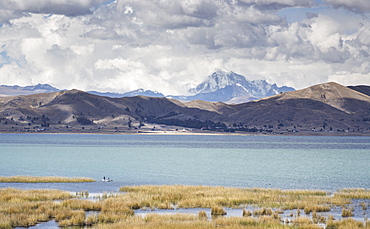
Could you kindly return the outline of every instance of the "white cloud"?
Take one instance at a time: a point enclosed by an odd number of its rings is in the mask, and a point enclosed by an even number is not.
[[[357,73],[353,73],[346,71],[342,71],[340,72],[336,72],[329,76],[329,77],[328,81],[332,82],[330,81],[336,82],[340,84],[351,86],[362,85],[370,85],[370,75],[369,73],[365,74]]]
[[[89,13],[91,13],[91,9],[103,3],[106,0],[72,0],[74,1],[68,0],[26,0],[28,1],[20,0],[11,0],[7,1],[0,1],[0,8],[8,10],[28,12],[34,13],[57,14],[70,15],[68,16],[75,15],[79,15]]]
[[[253,5],[259,8],[259,9],[270,10],[276,10],[284,8],[295,7],[310,7],[316,4],[314,0],[239,0],[242,2]]]
[[[332,14],[318,14],[290,24],[276,14],[275,10],[290,7],[308,7],[314,5],[314,1],[304,0],[269,0],[259,1],[245,0],[221,1],[205,0],[118,0],[106,5],[96,6],[100,1],[73,1],[77,9],[90,9],[93,5],[97,8],[90,14],[84,14],[88,11],[79,10],[79,16],[73,16],[69,11],[56,15],[48,15],[34,12],[49,13],[58,7],[50,5],[51,1],[40,1],[38,11],[33,9],[34,5],[26,1],[11,1],[15,4],[11,6],[0,3],[0,10],[8,12],[7,22],[0,27],[0,52],[5,57],[0,66],[0,84],[13,84],[48,83],[59,88],[124,92],[141,88],[156,90],[166,94],[184,94],[190,86],[195,86],[217,69],[230,70],[241,74],[252,80],[257,79],[266,79],[270,82],[300,88],[327,81],[332,77],[344,79],[347,74],[357,82],[364,77],[368,77],[369,68],[370,22],[366,18],[352,17],[354,13],[331,9]],[[337,13],[346,14],[351,22],[343,23],[339,19]],[[52,2],[70,7],[71,1],[61,0]],[[12,72],[18,77],[11,77]]]
[[[370,1],[366,0],[323,0],[326,2],[332,5],[337,8],[344,8],[351,11],[359,13],[370,13]]]
[[[21,12],[10,10],[0,8],[0,23],[8,23],[9,21],[9,20],[22,17],[28,15],[26,14]]]

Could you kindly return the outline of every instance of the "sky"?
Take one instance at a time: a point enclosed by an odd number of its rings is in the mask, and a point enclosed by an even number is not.
[[[249,80],[266,80],[279,86],[289,86],[299,89],[322,83],[333,81],[345,85],[370,85],[370,0],[115,0],[0,0],[0,85],[18,85],[23,86],[44,83],[63,89],[97,90],[103,92],[126,92],[141,88],[157,91],[167,95],[187,95],[188,89],[196,86],[217,70],[231,71],[243,75]]]

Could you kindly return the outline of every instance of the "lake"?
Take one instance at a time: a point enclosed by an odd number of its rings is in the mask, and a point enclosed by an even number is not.
[[[0,183],[0,187],[35,188],[45,188],[66,190],[75,192],[86,190],[90,192],[118,191],[120,186],[154,184],[154,185],[171,184],[249,187],[292,189],[319,189],[333,191],[342,188],[370,188],[370,137],[329,137],[297,136],[201,135],[121,135],[55,134],[0,134],[0,176],[28,175],[37,176],[91,177],[99,182],[72,184],[67,183],[57,184],[30,184]],[[100,182],[103,176],[111,178],[114,182]]]

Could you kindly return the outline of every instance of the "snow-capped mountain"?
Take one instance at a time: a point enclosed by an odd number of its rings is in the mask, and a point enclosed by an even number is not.
[[[48,84],[36,84],[38,85],[26,86],[24,87],[16,85],[12,86],[4,85],[0,85],[0,95],[7,96],[11,96],[26,95],[40,93],[47,93],[56,92],[60,91],[60,90]]]
[[[60,91],[60,90],[48,84],[36,84],[38,85],[28,86],[23,87],[23,90],[36,91],[54,92],[56,92]]]
[[[158,97],[165,97],[164,95],[156,91],[147,90],[143,89],[138,89],[136,90],[124,93],[120,93],[104,92],[92,91],[88,91],[88,93],[92,94],[114,98],[129,97],[139,96]]]
[[[196,95],[185,97],[187,98],[182,97],[182,99],[189,100],[194,100],[198,99],[208,101],[219,101],[229,103],[237,103],[250,101],[271,96],[278,94],[282,92],[294,91],[296,89],[289,87],[284,86],[279,88],[276,84],[270,84],[264,80],[260,80],[250,81],[243,76],[233,72],[228,72],[219,70],[210,75],[207,80],[200,84],[195,88],[190,89],[189,92]]]
[[[157,97],[165,97],[165,95],[156,91],[141,89],[137,89],[139,90],[136,90],[124,93],[123,96],[124,97],[130,97],[137,96],[141,95],[139,96]]]
[[[106,92],[88,91],[88,93],[92,94],[114,98],[129,97],[139,96],[156,97],[164,97],[166,96],[156,91],[147,90],[143,89],[136,89],[138,90],[131,91],[124,93],[118,93]]]
[[[139,89],[124,93],[109,92],[87,91],[88,93],[103,96],[115,98],[140,96],[157,97],[167,97],[185,101],[200,100],[213,102],[238,103],[242,103],[267,97],[278,94],[282,92],[294,91],[296,89],[289,87],[279,87],[275,84],[270,84],[264,80],[249,81],[243,76],[233,72],[228,72],[219,70],[210,75],[205,81],[196,87],[189,90],[192,96],[166,96],[160,92],[142,89]],[[61,90],[47,84],[38,84],[38,85],[22,87],[20,86],[10,86],[0,85],[0,96],[5,96],[26,95],[40,93],[45,93],[61,91]]]
[[[208,77],[208,79],[204,82],[200,84],[195,88],[190,89],[189,92],[193,94],[206,93],[214,92],[227,86],[238,84],[242,85],[245,84],[246,80],[244,76],[231,72],[230,73],[220,70],[218,70]]]

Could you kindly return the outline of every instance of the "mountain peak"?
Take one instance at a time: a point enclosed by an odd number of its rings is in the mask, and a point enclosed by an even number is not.
[[[40,90],[44,90],[50,92],[56,92],[60,90],[48,84],[42,84],[38,83],[40,84],[30,86],[26,86],[22,89],[24,90],[35,91]]]
[[[156,91],[146,90],[142,88],[138,89],[133,91],[127,92],[123,94],[123,97],[129,97],[140,96],[157,97],[166,97],[163,94]]]
[[[208,76],[207,80],[200,84],[195,88],[189,90],[190,93],[195,94],[194,96],[188,97],[188,99],[200,99],[210,101],[219,101],[228,103],[237,101],[240,102],[246,102],[251,100],[258,99],[275,95],[281,92],[294,91],[294,88],[286,87],[279,87],[275,84],[270,84],[265,80],[259,80],[249,81],[243,76],[232,71],[228,72],[227,71],[217,70],[217,71]]]
[[[200,84],[195,88],[189,90],[189,92],[194,94],[201,93],[208,93],[213,92],[219,89],[225,88],[227,86],[239,84],[243,85],[247,81],[245,77],[241,75],[235,73],[231,71],[229,72],[221,70],[217,70],[217,71],[208,76],[207,80]]]

